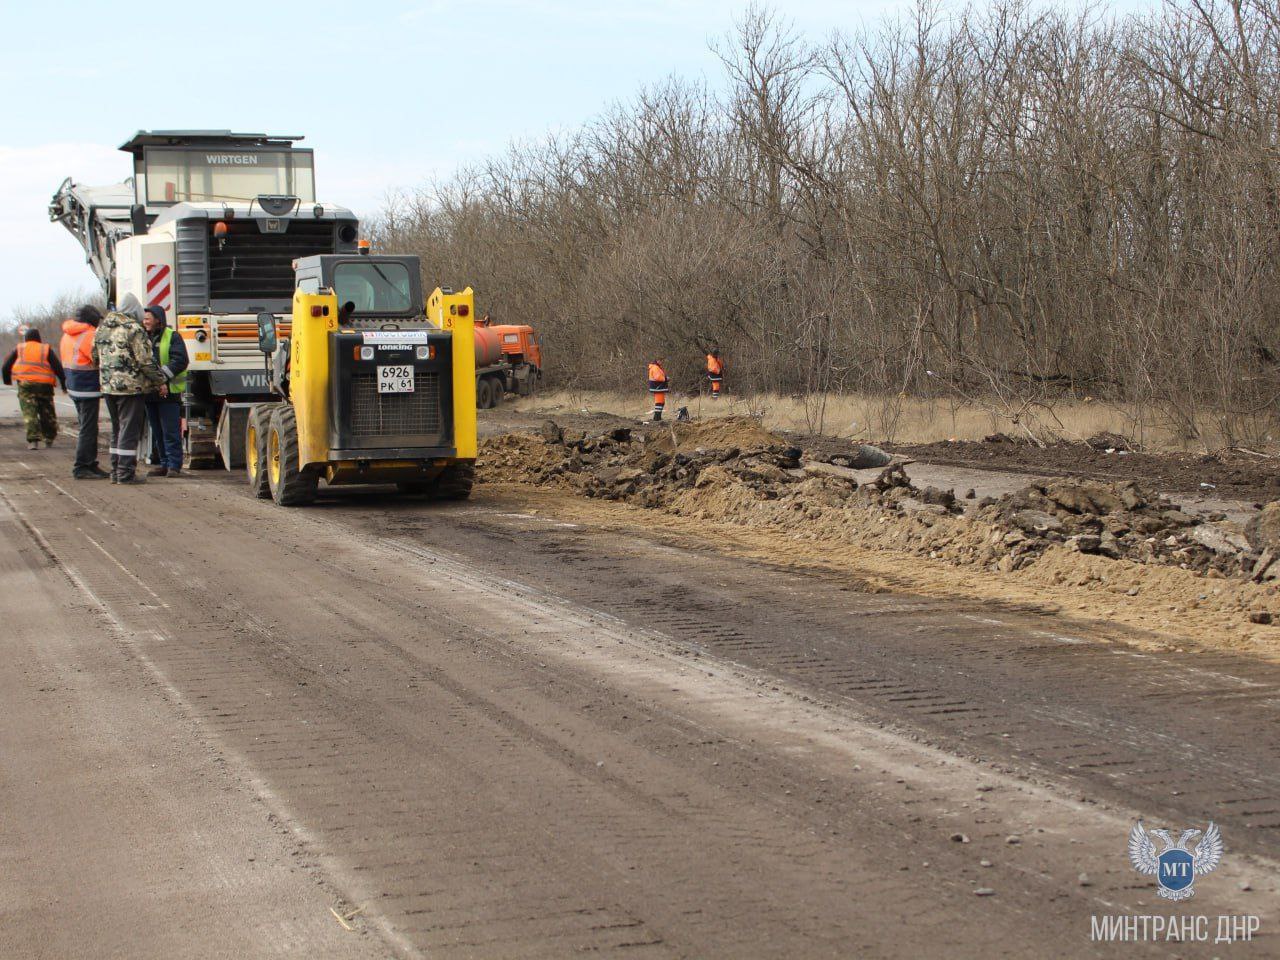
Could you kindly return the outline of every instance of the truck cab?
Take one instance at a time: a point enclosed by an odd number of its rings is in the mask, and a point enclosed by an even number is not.
[[[527,363],[540,371],[542,367],[542,360],[540,348],[534,328],[528,325],[495,325],[490,328],[500,337],[502,354],[508,362],[516,365]]]

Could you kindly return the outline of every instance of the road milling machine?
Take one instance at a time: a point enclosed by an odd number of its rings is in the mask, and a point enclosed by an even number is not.
[[[213,130],[141,130],[120,147],[133,158],[133,176],[114,186],[91,187],[66,178],[52,199],[48,215],[75,235],[110,304],[132,292],[142,304],[162,306],[191,358],[183,401],[184,457],[190,468],[245,466],[244,438],[250,409],[274,398],[257,349],[257,318],[265,312],[281,318],[280,334],[288,337],[295,283],[294,262],[321,256],[355,256],[359,249],[359,222],[350,209],[317,200],[313,151],[296,146],[301,137]],[[542,377],[542,352],[532,326],[474,324],[474,395],[483,409],[500,404],[507,393],[528,396]]]
[[[249,408],[243,443],[248,480],[254,493],[286,507],[312,502],[320,484],[395,484],[402,492],[440,499],[466,499],[472,488],[477,443],[475,359],[473,348],[474,296],[470,287],[458,293],[437,288],[424,306],[419,259],[413,256],[374,256],[363,246],[360,253],[319,255],[299,259],[287,338],[273,313],[264,310],[258,318],[258,348],[266,359],[266,377],[274,399]]]
[[[319,255],[356,255],[359,224],[351,210],[316,199],[313,152],[296,146],[301,137],[213,130],[141,130],[120,148],[133,157],[133,177],[113,186],[91,187],[66,179],[52,199],[48,214],[77,237],[109,303],[132,292],[142,304],[163,306],[176,333],[183,337],[191,361],[184,403],[186,459],[192,467],[242,467],[245,417],[253,404],[271,399],[257,345],[257,316],[265,311],[288,318],[294,291],[293,261]]]

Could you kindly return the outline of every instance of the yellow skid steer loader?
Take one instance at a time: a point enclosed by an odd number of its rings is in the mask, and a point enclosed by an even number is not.
[[[275,314],[258,314],[259,346],[265,356],[273,402],[256,404],[250,409],[245,430],[245,459],[250,487],[257,496],[288,506],[312,503],[321,484],[395,484],[401,492],[441,499],[465,499],[471,494],[477,446],[472,289],[458,293],[437,288],[424,306],[418,257],[369,255],[365,246],[360,254],[310,256],[297,261],[289,338],[279,338]]]

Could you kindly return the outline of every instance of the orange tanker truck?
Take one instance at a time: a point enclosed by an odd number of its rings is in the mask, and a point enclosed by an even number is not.
[[[483,409],[498,406],[507,393],[526,396],[534,392],[542,375],[542,355],[536,335],[531,326],[494,324],[487,315],[477,320],[474,327],[477,407]]]

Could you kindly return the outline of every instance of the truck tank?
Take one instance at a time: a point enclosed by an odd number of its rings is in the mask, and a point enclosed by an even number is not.
[[[486,326],[476,325],[474,329],[475,335],[475,365],[478,370],[498,364],[502,359],[502,345],[500,333]]]

